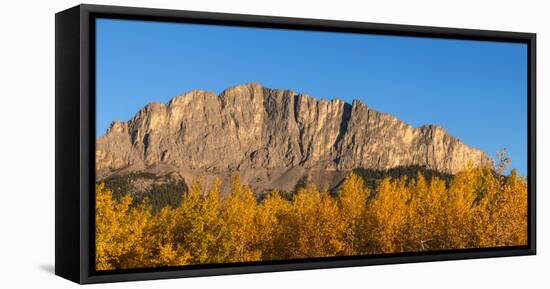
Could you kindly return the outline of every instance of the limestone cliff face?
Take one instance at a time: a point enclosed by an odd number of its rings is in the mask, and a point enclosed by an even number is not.
[[[280,90],[265,88],[255,82],[230,88],[218,95],[206,91],[194,90],[174,98],[166,104],[152,103],[144,107],[129,122],[113,122],[106,134],[98,138],[96,144],[96,167],[99,178],[121,171],[148,170],[175,171],[189,178],[212,175],[223,176],[238,173],[252,186],[259,190],[273,188],[289,189],[305,174],[313,175],[330,186],[351,169],[358,168],[387,169],[400,166],[417,165],[447,173],[455,173],[470,163],[478,165],[486,161],[486,155],[481,151],[470,147],[445,132],[443,128],[432,125],[415,128],[390,115],[373,110],[359,101],[349,104],[339,100],[320,100],[288,90]]]

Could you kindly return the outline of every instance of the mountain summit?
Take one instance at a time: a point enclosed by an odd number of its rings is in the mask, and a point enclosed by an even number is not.
[[[480,165],[488,159],[482,151],[470,147],[447,133],[440,126],[428,125],[415,128],[388,114],[376,111],[356,99],[350,104],[337,99],[321,100],[293,91],[266,88],[255,82],[228,88],[219,95],[206,91],[194,90],[173,98],[166,104],[155,102],[148,104],[127,122],[113,122],[105,135],[96,139],[96,168],[98,180],[114,174],[138,171],[145,171],[155,173],[176,173],[188,180],[200,177],[211,178],[218,175],[225,183],[229,176],[238,173],[243,181],[258,192],[274,188],[291,191],[300,180],[306,177],[326,188],[334,187],[348,171],[357,168],[382,170],[404,166],[420,166],[446,173],[455,173],[461,170],[468,164]]]

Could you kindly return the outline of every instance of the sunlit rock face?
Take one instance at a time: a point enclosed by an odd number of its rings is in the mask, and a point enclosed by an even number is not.
[[[387,169],[402,166],[417,165],[447,173],[456,173],[469,164],[475,166],[486,162],[487,158],[482,151],[470,147],[448,134],[440,126],[428,125],[415,128],[393,116],[373,110],[358,100],[350,104],[337,99],[329,100],[318,99],[292,91],[266,88],[256,82],[230,88],[217,95],[209,91],[194,90],[172,99],[166,104],[153,102],[144,107],[128,122],[113,122],[107,132],[96,140],[96,169],[98,179],[117,173],[142,170],[159,173],[176,172],[187,179],[220,177],[224,183],[232,174],[240,174],[243,181],[258,191],[273,189],[292,190],[298,181],[306,176],[322,187],[330,189],[340,182],[345,173],[354,168]]]

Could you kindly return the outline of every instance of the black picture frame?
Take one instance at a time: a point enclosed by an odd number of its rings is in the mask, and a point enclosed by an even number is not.
[[[55,187],[55,274],[78,283],[92,283],[201,276],[359,266],[510,256],[536,255],[536,33],[525,33],[370,23],[233,14],[109,6],[83,4],[57,13],[55,17],[55,110],[55,143]],[[214,265],[201,265],[148,269],[138,269],[96,272],[94,264],[94,221],[95,145],[95,21],[99,17],[104,18],[150,20],[167,22],[198,23],[224,25],[375,34],[524,43],[528,45],[528,190],[528,245],[515,247],[470,249],[429,252],[401,253],[365,256],[323,258]]]

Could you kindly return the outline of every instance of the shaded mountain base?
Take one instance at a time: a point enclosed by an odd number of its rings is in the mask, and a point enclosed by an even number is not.
[[[191,183],[193,179],[187,180],[177,173],[159,174],[148,172],[132,172],[114,175],[97,182],[105,182],[105,186],[113,192],[113,198],[117,201],[130,193],[134,201],[134,206],[145,202],[151,206],[154,213],[166,206],[177,207],[181,204],[182,194],[188,191],[187,183]],[[334,194],[338,191],[343,182],[345,177],[349,172],[328,171],[316,170],[305,171],[301,169],[294,168],[289,170],[275,181],[271,183],[272,188],[255,189],[257,178],[248,178],[246,173],[241,175],[242,183],[254,189],[257,200],[260,202],[275,189],[286,199],[290,200],[297,191],[309,184],[314,184],[320,191],[328,191]],[[419,166],[407,166],[383,170],[357,168],[352,171],[362,179],[367,187],[372,191],[376,190],[378,183],[386,177],[394,179],[405,177],[409,180],[416,179],[419,173],[429,180],[436,177],[442,180],[448,185],[453,175]],[[222,196],[230,189],[225,176],[220,176],[222,183]]]
[[[144,204],[150,205],[154,214],[164,207],[169,206],[173,208],[181,206],[182,194],[188,191],[187,185],[184,179],[175,174],[161,175],[157,175],[147,172],[133,172],[122,175],[114,175],[100,181],[105,183],[105,187],[112,191],[113,200],[120,201],[125,195],[131,195],[133,202],[133,206]]]
[[[354,173],[362,178],[365,184],[369,189],[374,190],[377,186],[378,182],[386,177],[389,177],[393,179],[404,177],[407,177],[408,180],[412,180],[417,178],[418,174],[422,175],[428,180],[437,177],[445,182],[447,186],[452,178],[452,174],[440,172],[436,170],[429,169],[425,167],[421,166],[403,166],[385,170],[377,170],[373,169],[357,168],[353,170]]]

